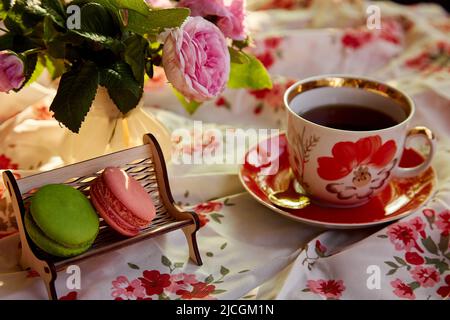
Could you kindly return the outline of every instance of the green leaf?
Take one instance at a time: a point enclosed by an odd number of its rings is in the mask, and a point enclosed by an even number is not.
[[[400,267],[393,262],[389,261],[385,261],[384,263],[393,268],[398,268]]]
[[[46,55],[44,59],[45,59],[44,64],[52,79],[53,80],[57,79],[58,78],[63,75],[66,69],[65,65],[63,60],[59,59],[55,59],[50,56]]]
[[[142,35],[151,34],[158,34],[162,32],[166,29],[175,28],[180,26],[190,14],[190,10],[186,8],[169,8],[171,9],[150,10],[144,14],[136,11],[128,11],[128,24],[125,29],[132,32]]]
[[[209,276],[205,278],[204,282],[208,284],[212,283],[214,280],[214,278],[211,273]]]
[[[393,269],[389,270],[386,274],[387,276],[392,275],[398,270],[396,269]]]
[[[175,95],[180,102],[188,113],[191,114],[193,114],[201,105],[201,103],[194,101],[187,101],[185,97],[179,92],[174,88],[173,89]]]
[[[304,288],[303,290],[302,288],[302,292],[308,292],[312,291],[308,288]]]
[[[209,215],[215,222],[220,223],[221,223],[220,217],[221,218],[225,217],[224,216],[220,214],[217,213],[213,213]]]
[[[20,58],[23,60],[24,64],[24,72],[25,80],[20,88],[13,90],[17,92],[21,90],[30,80],[36,68],[38,57],[38,53],[33,53],[35,54],[21,55],[20,54]]]
[[[117,21],[109,10],[101,5],[96,3],[88,3],[82,7],[80,12],[81,18],[81,29],[80,31],[84,32],[97,34],[109,37],[113,37],[120,33],[120,27],[117,23]]]
[[[437,255],[438,253],[438,248],[434,241],[433,240],[429,235],[426,239],[421,239],[421,241],[424,246],[429,252]]]
[[[401,258],[397,256],[394,256],[394,259],[401,265],[407,265],[407,263]]]
[[[211,257],[213,257],[215,255],[211,252],[206,252],[206,256]]]
[[[420,284],[417,282],[413,282],[409,284],[409,287],[413,290],[414,290],[420,287]]]
[[[230,270],[223,266],[222,265],[220,271],[221,275],[226,276],[228,273],[229,275]]]
[[[447,235],[445,236],[441,234],[440,240],[438,245],[440,250],[443,254],[448,250],[449,244],[450,235]]]
[[[449,265],[443,260],[442,260],[435,258],[430,258],[426,257],[425,256],[426,264],[430,264],[435,266],[439,271],[442,274],[447,271],[450,270]]]
[[[220,248],[222,250],[224,250],[226,248],[227,244],[227,242],[226,242],[222,244]]]
[[[26,85],[28,85],[36,81],[42,74],[42,73],[45,69],[45,64],[44,64],[40,61],[42,60],[38,58],[37,65],[36,63],[35,69],[31,76]]]
[[[99,81],[98,69],[93,62],[86,62],[79,67],[74,69],[62,75],[57,93],[49,109],[54,112],[54,117],[61,123],[73,132],[78,133],[82,123],[91,106],[96,94]]]
[[[122,16],[121,12],[127,11],[127,22],[125,25],[125,30],[142,35],[151,34],[159,34],[167,28],[172,28],[179,27],[190,14],[190,10],[186,8],[175,8],[152,10],[144,1],[128,0],[93,0],[92,2],[98,3],[107,8],[114,11],[117,16]],[[88,3],[84,0],[76,2],[80,3]]]
[[[388,238],[388,236],[386,235],[379,235],[376,237],[383,239]]]
[[[181,268],[185,265],[184,264],[183,262],[176,262],[175,264],[174,262],[174,267],[177,268]]]
[[[229,78],[228,86],[231,88],[239,88],[262,89],[272,89],[272,83],[269,75],[267,71],[261,62],[257,58],[252,55],[245,53],[245,56],[250,60],[246,63],[231,63],[230,80]]]
[[[249,63],[249,59],[246,54],[239,50],[234,49],[236,48],[229,47],[230,59],[231,62],[234,63],[241,64],[245,63]]]
[[[240,274],[245,273],[251,271],[248,269],[244,269],[246,270],[242,270],[238,272]]]
[[[143,80],[140,84],[134,77],[130,66],[124,62],[118,62],[109,68],[101,70],[100,75],[100,84],[108,89],[109,95],[121,112],[125,114],[137,106],[141,99],[143,94]]]
[[[16,0],[14,4],[10,9],[6,15],[4,19],[4,23],[7,29],[17,34],[21,34],[25,35],[29,34],[33,32],[33,28],[42,20],[46,13],[44,9],[35,3],[28,3],[27,0]]]
[[[42,0],[41,4],[42,8],[44,8],[46,12],[46,16],[51,18],[55,23],[64,28],[66,24],[66,20],[67,16],[65,10],[61,1],[59,0]]]
[[[140,269],[138,265],[137,267],[137,265],[132,263],[128,263],[128,265],[131,269],[135,269],[136,270]]]
[[[167,267],[171,267],[172,263],[169,258],[165,257],[167,256],[162,255],[161,259],[161,263],[165,266]]]
[[[0,0],[0,20],[3,20],[6,16],[7,12],[11,7],[11,0]]]
[[[133,72],[135,79],[139,82],[143,82],[143,79],[145,70],[145,63],[146,53],[149,46],[148,41],[144,38],[138,35],[134,35],[125,40],[125,49],[124,58],[125,60],[131,68]]]
[[[220,289],[216,289],[218,290],[215,290],[214,289],[213,294],[221,294],[226,292],[226,290]]]
[[[14,42],[15,35],[11,33],[7,33],[0,36],[0,50],[13,50]]]

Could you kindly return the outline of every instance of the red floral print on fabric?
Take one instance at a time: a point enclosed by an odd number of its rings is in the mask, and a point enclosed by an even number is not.
[[[198,216],[200,220],[200,227],[204,226],[210,221],[207,215],[211,213],[219,212],[223,207],[223,203],[216,201],[211,201],[209,202],[203,203],[196,205],[193,209],[195,213],[197,213]]]
[[[387,230],[387,234],[390,240],[394,245],[396,250],[402,250],[409,251],[413,248],[419,249],[420,253],[424,251],[419,247],[417,243],[418,235],[415,229],[408,223],[400,222],[393,225],[389,226]]]
[[[3,154],[0,154],[0,170],[7,170],[5,169],[17,170],[18,168],[18,164],[12,162],[11,158],[10,158]]]
[[[410,69],[414,69],[421,72],[434,72],[445,71],[450,72],[450,43],[440,41],[430,46],[420,53],[416,55],[405,61],[404,65]]]
[[[214,151],[221,147],[223,143],[220,139],[221,135],[214,130],[210,129],[206,129],[206,130],[200,133],[196,133],[192,129],[189,136],[177,135],[173,135],[172,140],[172,151],[175,159],[177,157],[182,157],[183,154],[190,155],[196,155],[200,157],[207,157],[214,154]]]
[[[386,275],[390,276],[401,270],[409,271],[409,280],[396,278],[396,280],[391,282],[394,294],[401,298],[410,299],[416,299],[417,290],[421,293],[422,297],[432,296],[429,288],[433,288],[433,292],[442,297],[447,296],[450,292],[450,277],[447,278],[448,270],[450,270],[447,257],[450,243],[448,237],[444,234],[439,232],[438,223],[438,219],[441,215],[445,216],[446,210],[436,214],[435,209],[427,209],[422,210],[423,216],[417,216],[406,221],[398,222],[388,227],[386,235],[379,235],[378,238],[388,238],[397,250],[405,252],[404,259],[398,256],[394,256],[392,261],[385,261],[385,264],[390,267]],[[446,284],[442,285],[442,280],[445,280]]]
[[[78,293],[75,291],[73,291],[59,298],[59,300],[77,300],[78,298]]]
[[[393,281],[392,280],[391,285],[394,289],[394,294],[401,298],[405,298],[407,299],[414,300],[416,297],[414,293],[414,291],[409,285],[404,283],[401,279],[397,279]]]
[[[433,267],[428,267],[416,266],[411,272],[412,278],[418,282],[422,287],[432,287],[438,283],[440,279],[440,276],[438,271]]]
[[[33,107],[34,109],[34,119],[39,120],[49,120],[53,118],[53,112],[49,110],[49,107],[45,105],[37,105]]]
[[[435,221],[437,228],[442,232],[440,233],[444,236],[448,236],[450,233],[450,210],[446,210],[438,214],[436,222]]]
[[[275,62],[275,58],[271,51],[265,51],[264,53],[256,55],[256,58],[263,64],[265,68],[269,69]]]
[[[186,300],[197,299],[213,299],[210,295],[214,292],[215,288],[215,286],[202,282],[197,282],[199,283],[192,284],[192,289],[191,291],[183,290],[179,290],[175,293],[180,296],[181,296],[181,298]]]
[[[438,294],[444,299],[448,299],[450,296],[450,274],[445,277],[445,283],[447,284],[438,288],[437,293]]]
[[[145,297],[145,289],[142,285],[140,280],[136,279],[129,281],[127,277],[123,276],[118,276],[112,283],[113,289],[112,293],[112,297],[122,299],[141,298]]]
[[[409,264],[416,265],[422,265],[425,261],[423,257],[417,253],[415,252],[406,252],[405,255],[405,259]]]
[[[180,274],[172,274],[170,278],[171,284],[170,286],[166,288],[167,291],[172,293],[176,293],[181,290],[186,290],[192,285],[199,282],[194,274],[178,273]]]
[[[325,280],[322,279],[318,280],[307,280],[307,286],[310,291],[314,293],[322,296],[328,299],[339,299],[342,295],[345,290],[346,289],[342,280]]]
[[[150,296],[155,294],[158,295],[162,294],[165,288],[169,287],[171,285],[170,278],[170,274],[162,274],[156,270],[147,270],[143,272],[143,277],[138,278],[141,280],[142,285],[145,289],[146,294]]]
[[[404,19],[401,17],[395,17],[391,18],[385,19],[381,22],[381,29],[369,30],[366,28],[356,28],[350,29],[345,32],[341,38],[341,42],[344,47],[355,50],[359,49],[370,43],[377,41],[382,41],[391,43],[395,45],[400,45],[402,41],[405,30],[404,23]]]
[[[368,165],[376,167],[383,167],[390,163],[393,159],[397,150],[396,144],[392,139],[383,144],[379,136],[371,136],[360,139],[356,142],[340,142],[335,144],[332,149],[332,157],[322,157],[318,158],[318,173],[320,177],[326,180],[338,180],[350,174],[355,169],[362,165]]]

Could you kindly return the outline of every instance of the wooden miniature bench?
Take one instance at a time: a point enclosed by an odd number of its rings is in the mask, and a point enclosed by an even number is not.
[[[196,240],[196,233],[200,225],[199,219],[196,213],[182,211],[175,204],[170,190],[165,162],[159,145],[154,135],[148,134],[144,136],[144,145],[110,154],[64,167],[16,180],[11,171],[4,171],[3,178],[11,198],[20,235],[21,245],[21,251],[20,266],[26,270],[34,270],[38,273],[45,283],[50,299],[58,299],[55,284],[58,271],[65,270],[68,266],[113,250],[124,247],[143,240],[161,235],[178,229],[182,229],[187,239],[190,257],[197,265],[203,265]],[[89,198],[89,190],[91,182],[100,175],[104,168],[110,166],[119,167],[138,180],[152,198],[156,209],[156,216],[150,225],[134,237],[128,238],[121,236],[100,219],[100,231],[91,248],[83,254],[69,258],[58,258],[45,253],[34,244],[26,232],[24,225],[24,217],[26,210],[26,204],[32,195],[41,187],[48,184],[64,184],[69,185],[81,191]]]

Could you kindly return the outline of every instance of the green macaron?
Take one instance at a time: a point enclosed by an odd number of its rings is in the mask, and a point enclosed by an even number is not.
[[[62,257],[69,257],[78,255],[88,250],[94,241],[99,231],[99,219],[95,211],[87,198],[79,191],[67,185],[62,185],[52,184],[40,188],[31,199],[30,211],[25,216],[25,227],[30,237],[37,246],[46,252],[52,255]]]

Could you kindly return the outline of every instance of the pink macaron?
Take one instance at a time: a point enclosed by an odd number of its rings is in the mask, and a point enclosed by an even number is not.
[[[154,218],[156,214],[155,206],[150,196],[140,184],[140,183],[121,169],[112,167],[108,167],[103,172],[91,185],[90,190],[91,201],[100,215],[113,229],[126,236],[134,236],[138,234],[141,229],[146,227]]]

